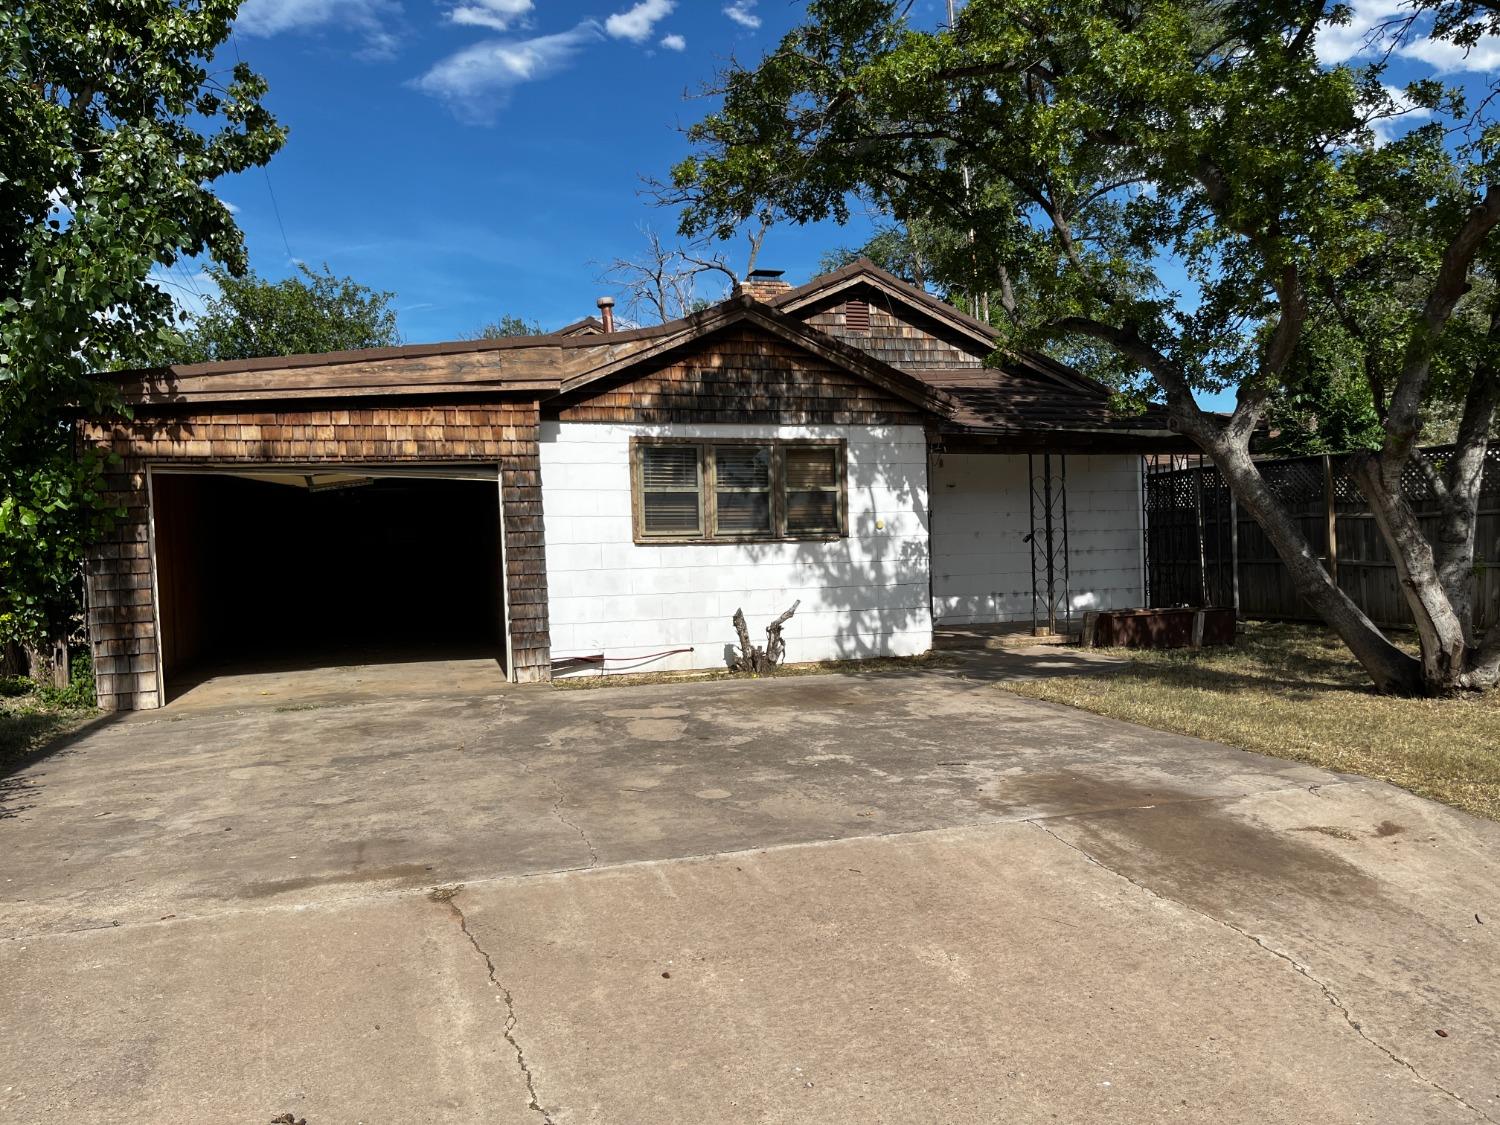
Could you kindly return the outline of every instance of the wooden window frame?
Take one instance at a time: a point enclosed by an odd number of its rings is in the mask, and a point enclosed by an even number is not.
[[[847,439],[841,438],[681,438],[651,436],[631,438],[630,458],[633,540],[638,545],[702,545],[779,542],[831,542],[849,537],[847,461]],[[699,519],[701,534],[648,533],[644,525],[643,448],[657,446],[696,447],[699,460]],[[716,459],[711,452],[717,447],[763,447],[771,450],[770,508],[772,529],[768,532],[718,532]],[[833,447],[837,449],[837,531],[788,532],[786,524],[786,499],[785,450],[790,447]]]

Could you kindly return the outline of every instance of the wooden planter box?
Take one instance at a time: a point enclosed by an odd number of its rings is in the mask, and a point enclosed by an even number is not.
[[[1084,647],[1124,647],[1157,648],[1196,647],[1234,644],[1236,613],[1232,608],[1173,608],[1169,609],[1139,609],[1091,612],[1085,616],[1082,641]]]

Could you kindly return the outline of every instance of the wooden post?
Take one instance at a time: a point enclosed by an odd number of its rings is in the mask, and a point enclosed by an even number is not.
[[[1205,606],[1209,604],[1209,594],[1207,584],[1204,512],[1203,507],[1203,458],[1200,453],[1195,474],[1195,510],[1198,556],[1199,590],[1198,606]]]
[[[1335,586],[1338,584],[1338,551],[1336,521],[1337,514],[1336,503],[1336,495],[1331,457],[1326,454],[1322,456],[1324,476],[1326,539],[1327,547],[1327,570]]]
[[[1055,564],[1054,545],[1052,471],[1050,453],[1043,453],[1043,500],[1046,543],[1045,551],[1047,611],[1047,635],[1056,634]]]
[[[1238,517],[1237,502],[1231,490],[1229,501],[1230,534],[1231,542],[1231,578],[1233,607],[1237,620],[1240,615],[1239,543],[1238,530]]]
[[[1081,648],[1093,648],[1096,644],[1099,611],[1089,610],[1084,613],[1080,640]]]

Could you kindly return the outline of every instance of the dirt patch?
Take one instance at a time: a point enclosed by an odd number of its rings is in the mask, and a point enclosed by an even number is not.
[[[1405,831],[1405,827],[1389,820],[1384,820],[1375,828],[1375,836],[1384,838],[1393,836],[1401,833]]]

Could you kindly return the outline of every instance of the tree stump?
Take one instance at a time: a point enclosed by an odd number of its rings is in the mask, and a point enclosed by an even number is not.
[[[732,664],[732,670],[746,674],[759,675],[773,671],[784,659],[785,645],[782,635],[782,627],[795,613],[800,603],[799,599],[767,627],[767,641],[764,648],[752,645],[746,621],[742,609],[737,609],[732,619],[739,642],[738,655]]]

